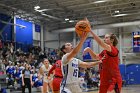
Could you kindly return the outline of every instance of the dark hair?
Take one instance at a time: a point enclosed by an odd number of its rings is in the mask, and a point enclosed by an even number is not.
[[[113,46],[116,46],[118,43],[117,36],[114,34],[110,34],[110,39],[113,40]]]
[[[30,65],[29,64],[26,64],[25,65],[25,70],[27,68],[28,70],[30,69]],[[27,67],[27,65],[28,65],[28,68]]]
[[[65,54],[66,54],[64,50],[65,49],[65,45],[61,45],[63,46],[59,49]]]

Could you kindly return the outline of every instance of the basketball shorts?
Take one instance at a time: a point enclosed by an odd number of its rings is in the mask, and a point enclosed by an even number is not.
[[[60,86],[62,79],[62,78],[57,77],[59,78],[55,77],[52,82],[53,90],[54,91],[59,91],[60,90]]]

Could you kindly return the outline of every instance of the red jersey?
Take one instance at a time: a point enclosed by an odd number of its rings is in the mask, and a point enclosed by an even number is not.
[[[119,59],[118,54],[119,52],[117,48],[113,46],[111,46],[111,52],[107,51],[108,50],[103,50],[99,55],[99,56],[102,60],[103,57],[103,63],[99,65],[100,70],[100,74],[101,84],[108,84],[106,83],[112,84],[121,83],[122,81],[122,79],[119,68]]]
[[[61,69],[61,60],[57,60],[59,61],[55,61],[57,62],[53,65],[48,74],[49,77],[52,72],[53,74],[53,69],[55,72],[54,76],[57,77],[63,77]]]

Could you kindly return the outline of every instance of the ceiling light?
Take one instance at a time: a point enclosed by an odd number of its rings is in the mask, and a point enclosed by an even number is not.
[[[40,9],[42,10],[35,9],[35,11],[40,12],[42,12],[51,10],[53,9]]]
[[[129,15],[127,14],[116,14],[118,15],[113,15],[113,17],[119,17]]]
[[[93,2],[95,3],[102,3],[107,1],[109,0],[100,0],[98,1]]]
[[[117,10],[116,9],[115,13],[119,13],[121,11]]]
[[[43,10],[38,10],[38,12],[42,12],[51,10],[53,9],[41,9]]]
[[[42,13],[40,14],[46,16],[46,14]]]
[[[40,6],[35,6],[34,9],[36,10],[40,8]]]
[[[69,19],[70,18],[66,18],[65,21],[68,21]]]
[[[68,21],[71,23],[75,21],[73,20]]]

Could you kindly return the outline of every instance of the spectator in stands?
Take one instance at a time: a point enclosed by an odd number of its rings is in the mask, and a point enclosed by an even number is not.
[[[38,79],[38,74],[37,76],[36,70],[33,66],[31,71],[33,75],[32,76],[33,85],[35,85],[35,83]]]
[[[92,82],[90,69],[89,68],[85,70],[85,80],[87,84],[87,87],[88,85],[90,89],[92,86]]]
[[[5,65],[1,59],[0,61],[0,67],[1,71],[5,72],[4,71],[5,69]]]
[[[18,67],[17,66],[14,72],[14,76],[15,80],[16,83],[20,83],[21,73]]]
[[[9,74],[8,79],[8,86],[11,85],[9,86],[14,86],[14,78],[13,74]]]
[[[12,41],[10,44],[9,50],[10,48],[10,52],[12,55],[14,51],[14,47]]]
[[[30,66],[27,64],[26,64],[25,68],[22,72],[22,93],[25,93],[25,89],[26,85],[29,91],[29,93],[31,93],[31,88],[33,83],[32,82],[32,74],[30,70]]]

